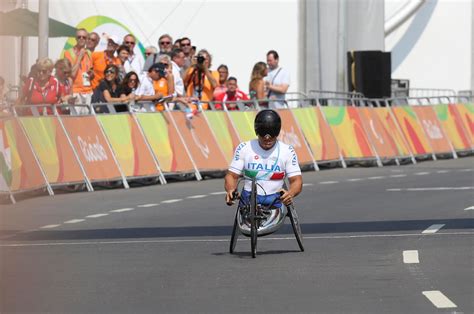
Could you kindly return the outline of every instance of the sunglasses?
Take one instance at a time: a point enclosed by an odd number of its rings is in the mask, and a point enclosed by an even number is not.
[[[76,39],[85,39],[88,37],[86,36],[77,36]]]
[[[136,45],[135,44],[135,42],[133,41],[125,41],[124,44]]]
[[[151,52],[146,52],[145,55],[148,56],[152,54]]]
[[[97,40],[97,39],[89,37],[86,39],[92,41],[96,42]]]
[[[181,43],[181,46],[191,46],[191,44],[189,43]]]
[[[169,41],[165,41],[167,42],[163,41],[158,44],[163,45],[168,45],[172,43]]]
[[[116,71],[114,70],[108,70],[104,73],[107,74],[116,74]]]

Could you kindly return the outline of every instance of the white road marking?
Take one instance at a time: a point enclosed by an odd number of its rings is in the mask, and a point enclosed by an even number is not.
[[[419,259],[418,250],[406,250],[404,251],[403,252],[403,262],[407,264],[419,263]]]
[[[225,191],[222,191],[218,192],[214,192],[208,193],[211,195],[219,195],[226,194],[226,192]]]
[[[207,197],[207,195],[195,195],[186,197],[188,199],[197,199]]]
[[[304,182],[303,187],[308,186],[313,186],[313,184],[311,183],[305,183]]]
[[[397,175],[390,175],[391,178],[396,178],[405,177],[408,175],[404,174],[399,174]]]
[[[319,184],[336,184],[340,182],[338,181],[326,181],[322,182],[319,182]]]
[[[354,182],[364,180],[361,178],[353,178],[351,179],[347,179],[347,181],[352,182]]]
[[[464,209],[465,211],[470,210],[474,210],[474,206],[472,206]]]
[[[22,243],[0,244],[0,247],[25,247],[48,246],[58,246],[81,245],[90,245],[105,244],[103,245],[112,244],[112,245],[119,244],[130,244],[157,243],[155,244],[164,243],[193,243],[200,242],[204,243],[215,242],[229,242],[228,236],[222,239],[213,239],[209,238],[205,239],[180,239],[158,240],[138,240],[116,241],[99,241],[95,242],[91,241],[87,242],[54,242],[32,243]],[[332,240],[349,239],[372,238],[412,237],[419,238],[419,233],[415,234],[373,234],[361,235],[339,236],[305,236],[304,240],[316,240],[325,239]],[[445,233],[433,234],[432,237],[441,236],[474,236],[474,232],[455,232],[453,233]],[[290,237],[275,237],[258,239],[261,241],[275,241],[288,240],[293,241],[295,240],[294,235]],[[237,241],[246,241],[246,239],[240,239]]]
[[[105,216],[106,216],[110,215],[106,213],[102,213],[98,214],[90,215],[86,216],[86,218],[97,218]]]
[[[178,202],[183,200],[181,199],[169,199],[171,200],[167,200],[160,202],[166,204]]]
[[[474,169],[462,169],[458,170],[458,172],[469,172],[474,171]]]
[[[376,180],[386,178],[383,176],[375,176],[373,177],[369,177],[366,179],[372,180]]]
[[[73,220],[66,221],[63,223],[68,224],[73,224],[85,221],[85,219],[71,219]]]
[[[136,207],[145,208],[157,206],[160,204],[151,203],[149,204],[145,204],[139,205]]]
[[[474,189],[474,187],[470,186],[471,187],[441,187],[421,188],[410,188],[402,189],[398,188],[386,189],[386,191],[408,191],[412,192],[423,191],[447,191],[466,190],[470,190]]]
[[[39,228],[41,229],[48,229],[55,228],[60,226],[60,224],[52,224],[50,225],[46,225]]]
[[[429,172],[417,172],[419,173],[415,173],[415,175],[422,176],[423,175],[427,175],[431,173]]]
[[[440,171],[436,171],[436,173],[442,174],[451,172],[448,170],[438,170]]]
[[[433,225],[432,225],[421,233],[424,234],[431,234],[435,233],[441,229],[441,228],[445,226],[445,224],[435,224]]]
[[[457,306],[440,291],[433,290],[435,291],[423,291],[422,293],[428,300],[432,302],[435,307],[440,308],[456,308]]]
[[[133,208],[123,208],[121,209],[112,210],[109,212],[118,213],[130,211],[132,211],[135,209]]]

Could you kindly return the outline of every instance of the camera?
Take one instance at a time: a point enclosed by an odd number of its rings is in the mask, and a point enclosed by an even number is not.
[[[205,60],[205,57],[201,55],[198,55],[197,58],[197,63],[199,64],[203,64]]]
[[[165,77],[166,75],[166,69],[167,65],[162,63],[158,63],[157,71],[161,77]]]

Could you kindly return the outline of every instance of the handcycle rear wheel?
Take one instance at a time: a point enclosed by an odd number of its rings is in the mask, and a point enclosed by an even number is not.
[[[250,217],[251,229],[250,227],[251,248],[252,258],[255,258],[257,253],[257,218],[256,220],[257,212],[257,191],[256,182],[252,180],[252,188],[250,198]]]
[[[301,251],[304,252],[304,247],[302,241],[302,233],[300,225],[298,219],[298,217],[293,205],[292,204],[288,206],[287,207],[288,211],[288,215],[290,219],[295,236],[297,240],[297,242]]]

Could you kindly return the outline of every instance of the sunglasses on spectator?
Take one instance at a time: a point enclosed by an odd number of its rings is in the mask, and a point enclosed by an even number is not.
[[[110,69],[106,71],[105,74],[116,74],[116,71],[111,69]]]
[[[92,41],[96,42],[98,40],[95,38],[89,37],[86,39]]]
[[[149,56],[153,53],[149,52],[145,52],[146,57],[147,56]]]
[[[191,46],[191,44],[189,43],[181,43],[181,46]]]
[[[125,41],[124,44],[128,44],[135,45],[135,42],[133,41]]]
[[[77,37],[76,35],[76,39],[85,39],[88,37],[86,36],[82,36],[78,35]]]
[[[163,41],[159,43],[161,44],[159,45],[168,45],[172,43],[169,41]]]

